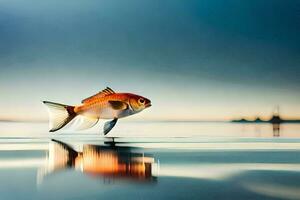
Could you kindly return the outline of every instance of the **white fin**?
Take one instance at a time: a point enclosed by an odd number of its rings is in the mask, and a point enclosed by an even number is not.
[[[66,125],[76,117],[76,113],[74,112],[74,108],[75,107],[62,104],[47,101],[43,101],[43,103],[47,106],[49,113],[49,124],[50,130],[48,131],[52,132],[56,131],[62,128]]]
[[[85,116],[79,115],[72,121],[71,125],[70,123],[70,128],[73,130],[84,130],[92,127],[96,125],[99,120],[98,118],[90,118]]]

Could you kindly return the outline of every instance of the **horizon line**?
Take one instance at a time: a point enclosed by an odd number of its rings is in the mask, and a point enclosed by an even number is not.
[[[233,120],[208,120],[210,119],[202,120],[186,120],[182,119],[178,120],[170,119],[142,119],[144,120],[138,119],[125,119],[124,122],[230,122]],[[34,120],[36,119],[0,119],[0,122],[31,122],[40,123],[44,123],[48,122],[48,119]],[[105,120],[107,119],[102,119]]]

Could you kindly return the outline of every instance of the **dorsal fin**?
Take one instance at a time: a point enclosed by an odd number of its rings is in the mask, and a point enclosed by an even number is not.
[[[82,101],[81,103],[86,103],[90,101],[96,97],[97,98],[103,97],[108,95],[116,93],[111,89],[112,88],[107,87],[106,88],[98,93],[83,100]]]

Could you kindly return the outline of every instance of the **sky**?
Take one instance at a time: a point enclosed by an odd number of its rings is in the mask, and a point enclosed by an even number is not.
[[[25,119],[42,120],[47,119],[47,111],[40,101],[47,100],[74,105],[80,104],[81,100],[109,86],[117,92],[129,92],[139,94],[152,100],[152,107],[129,119],[142,120],[225,120],[239,117],[256,116],[269,117],[276,105],[280,105],[280,113],[285,117],[300,117],[300,1],[290,0],[128,0],[77,0],[69,1],[47,0],[1,0],[0,8],[0,119]]]

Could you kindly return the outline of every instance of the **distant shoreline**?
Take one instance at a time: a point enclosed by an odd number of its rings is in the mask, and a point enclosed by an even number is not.
[[[290,123],[300,123],[300,119],[291,119],[287,120],[285,119],[281,119],[281,118],[277,116],[273,116],[270,120],[263,120],[259,118],[258,118],[254,120],[249,120],[242,118],[243,119],[233,120],[230,122],[237,123],[269,123],[273,124]]]

